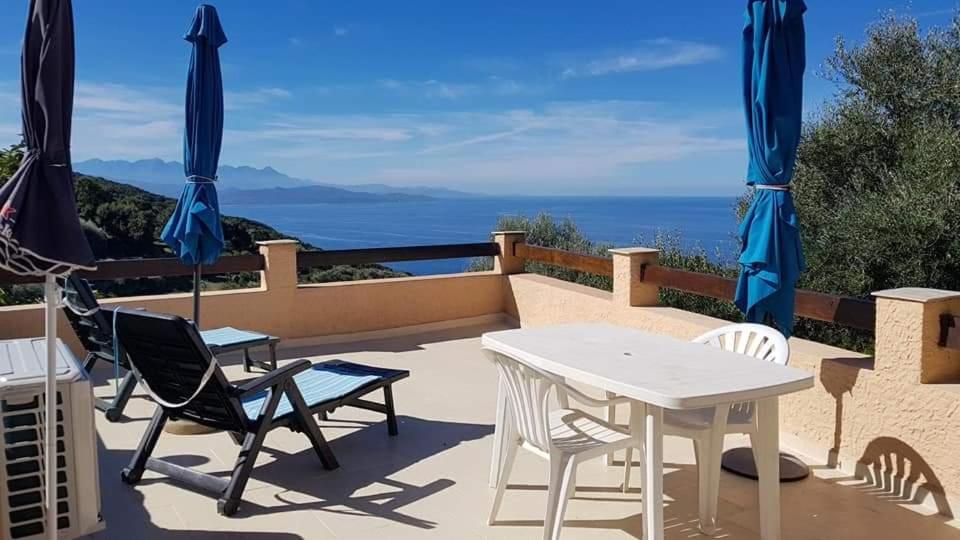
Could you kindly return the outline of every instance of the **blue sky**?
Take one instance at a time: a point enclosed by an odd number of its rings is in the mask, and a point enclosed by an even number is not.
[[[230,42],[221,51],[226,90],[226,130],[222,164],[272,166],[291,175],[326,182],[436,185],[490,193],[628,195],[727,195],[742,192],[745,154],[738,74],[744,0],[678,2],[553,0],[547,1],[399,1],[228,0],[217,5]],[[197,3],[185,1],[74,0],[77,36],[77,97],[73,159],[181,159],[183,85],[190,46],[181,39]],[[917,16],[923,25],[947,24],[956,0],[808,0],[808,40],[807,113],[812,114],[834,89],[815,75],[821,62],[832,51],[836,35],[859,42],[866,25],[888,9]],[[0,145],[15,141],[18,132],[18,51],[28,1],[17,0],[0,12]]]

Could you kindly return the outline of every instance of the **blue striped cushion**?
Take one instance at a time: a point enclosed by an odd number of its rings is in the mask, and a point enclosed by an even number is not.
[[[384,378],[380,375],[371,374],[372,369],[361,366],[342,363],[335,363],[327,364],[321,363],[312,366],[312,368],[294,376],[294,380],[308,407],[343,397],[364,386]],[[263,391],[243,398],[243,409],[249,419],[255,420],[258,416],[262,406],[268,395],[268,391]],[[283,395],[274,416],[276,418],[291,413],[293,409],[287,397]]]
[[[210,347],[218,347],[222,348],[269,339],[270,336],[255,332],[240,330],[230,327],[220,328],[202,331],[200,333],[202,340]]]

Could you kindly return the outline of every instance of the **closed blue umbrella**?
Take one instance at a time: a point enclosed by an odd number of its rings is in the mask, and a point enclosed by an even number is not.
[[[804,267],[798,220],[790,188],[801,134],[803,76],[805,68],[805,35],[803,18],[806,8],[803,0],[748,0],[743,40],[743,78],[749,161],[747,184],[756,187],[755,197],[739,229],[742,245],[739,261],[741,268],[735,301],[750,322],[765,322],[769,317],[786,336],[791,334],[793,326],[795,285]]]
[[[199,323],[200,266],[216,263],[224,246],[218,198],[215,185],[223,132],[223,89],[218,49],[227,41],[215,8],[209,5],[200,5],[185,39],[193,44],[187,82],[185,115],[184,160],[186,183],[175,210],[162,231],[161,237],[173,250],[183,263],[194,266],[194,320]]]
[[[0,190],[0,267],[21,275],[44,276],[46,352],[45,417],[56,417],[56,400],[51,398],[56,389],[57,289],[54,278],[79,269],[94,269],[95,261],[78,219],[70,154],[75,62],[73,14],[71,0],[31,0],[21,58],[21,84],[23,134],[26,150],[19,169]],[[45,494],[44,499],[45,512],[44,533],[47,538],[57,538],[57,484],[55,480],[56,430],[49,427],[44,429]]]

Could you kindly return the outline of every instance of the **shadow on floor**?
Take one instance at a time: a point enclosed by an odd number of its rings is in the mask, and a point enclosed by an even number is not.
[[[939,515],[931,517],[948,521],[954,517],[940,481],[931,467],[916,450],[901,440],[893,437],[880,437],[873,440],[867,447],[858,462],[855,477],[864,482],[855,487],[859,490],[887,501],[898,504],[923,504],[928,497],[932,498]]]
[[[450,478],[437,478],[420,485],[389,478],[395,473],[465,442],[483,438],[494,431],[490,425],[435,421],[401,415],[397,417],[400,434],[396,437],[387,437],[386,421],[372,423],[331,420],[321,422],[321,429],[327,436],[342,467],[332,471],[325,471],[311,448],[292,454],[271,446],[271,436],[267,436],[262,455],[273,460],[255,468],[236,519],[308,510],[346,515],[371,516],[422,529],[433,529],[436,523],[400,511],[407,505],[440,493],[456,483]],[[101,447],[101,487],[122,499],[136,499],[133,504],[122,504],[123,508],[143,514],[142,522],[150,523],[149,512],[144,508],[142,496],[137,489],[121,483],[119,473],[133,453],[128,450],[109,450]],[[263,484],[283,489],[273,495],[273,504],[265,505],[251,502],[251,489],[263,489]],[[208,462],[204,456],[185,454],[162,458],[182,465],[197,466]],[[226,533],[207,531],[190,531],[179,537],[202,538],[227,537]],[[166,478],[145,478],[139,485],[148,486],[158,483],[171,483],[178,489],[189,489]],[[360,424],[363,428],[335,438],[337,429],[355,429]],[[209,505],[210,514],[216,513],[216,500],[211,495]],[[215,475],[229,477],[230,471],[221,471]],[[375,493],[367,495],[371,486],[379,486]],[[290,535],[279,535],[274,538],[298,538]],[[182,533],[169,531],[175,538]]]

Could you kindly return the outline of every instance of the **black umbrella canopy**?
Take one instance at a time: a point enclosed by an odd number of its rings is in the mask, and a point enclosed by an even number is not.
[[[19,169],[0,190],[0,267],[16,273],[29,275],[64,274],[76,269],[93,269],[95,261],[78,219],[70,154],[71,120],[73,104],[74,70],[74,32],[71,0],[31,0],[21,59],[23,134],[27,149]]]

